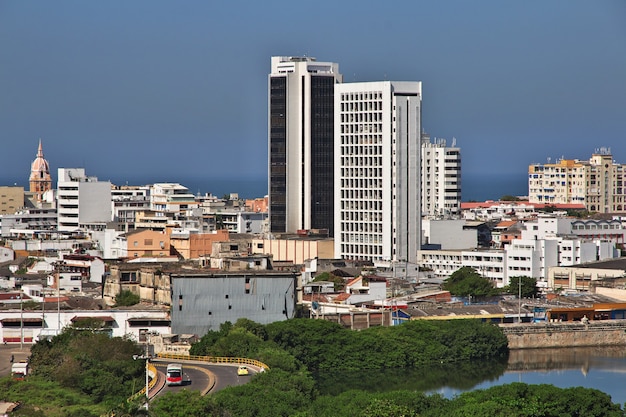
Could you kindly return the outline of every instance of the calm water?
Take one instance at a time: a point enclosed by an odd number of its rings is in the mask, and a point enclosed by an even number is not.
[[[567,348],[540,350],[524,350],[512,351],[508,363],[507,370],[495,379],[481,381],[470,389],[484,389],[492,386],[518,382],[530,384],[549,384],[562,388],[576,387],[578,386],[597,389],[610,395],[614,403],[622,404],[626,402],[626,347],[612,347],[608,348]],[[447,386],[443,386],[431,391],[440,393],[447,397],[451,397],[467,390]]]
[[[360,389],[368,391],[417,390],[429,393],[438,393],[450,399],[463,392],[516,382],[531,384],[550,384],[561,388],[580,387],[597,389],[610,395],[613,402],[624,406],[626,398],[626,347],[616,348],[571,348],[512,351],[507,362],[486,362],[433,366],[426,369],[412,370],[363,371],[338,373],[334,372],[330,375],[321,374],[316,376],[322,393],[331,393],[351,389]]]

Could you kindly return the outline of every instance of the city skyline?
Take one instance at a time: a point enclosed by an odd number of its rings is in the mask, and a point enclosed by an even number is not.
[[[6,185],[18,184],[28,188],[28,175],[40,137],[55,182],[58,167],[84,167],[88,174],[119,183],[141,180],[181,182],[195,192],[195,185],[185,184],[186,178],[211,181],[226,177],[239,180],[267,178],[267,79],[271,56],[307,56],[339,64],[345,83],[394,80],[423,82],[423,129],[433,137],[455,138],[462,155],[463,178],[526,175],[529,164],[566,159],[588,159],[597,148],[606,147],[620,164],[626,161],[625,79],[626,67],[626,4],[618,0],[595,3],[574,0],[543,3],[482,1],[469,4],[459,1],[435,3],[399,2],[393,9],[355,2],[299,4],[276,2],[272,8],[262,4],[245,5],[139,1],[131,3],[35,2],[4,1],[0,6],[0,48],[3,52],[3,64],[0,68],[0,134],[3,150],[0,154],[0,180]]]

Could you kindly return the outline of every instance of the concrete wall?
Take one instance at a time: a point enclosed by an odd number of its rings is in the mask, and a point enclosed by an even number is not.
[[[610,321],[590,322],[586,325],[579,322],[575,323],[555,323],[524,325],[500,325],[508,339],[510,349],[548,348],[557,347],[609,346],[617,346],[626,345],[626,323],[621,319],[620,321]]]
[[[478,244],[478,235],[476,229],[464,229],[465,220],[434,220],[426,219],[422,222],[425,239],[427,238],[429,244],[436,244],[441,245],[441,250],[459,250],[476,248]]]

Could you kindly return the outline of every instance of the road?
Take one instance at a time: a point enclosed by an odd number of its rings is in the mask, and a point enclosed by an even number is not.
[[[21,348],[19,344],[15,345],[10,345],[0,345],[0,377],[6,376],[10,374],[11,370],[11,356],[13,356],[14,362],[18,362],[22,360],[26,360],[30,354],[30,345],[25,345]]]
[[[167,392],[175,392],[185,389],[201,391],[204,395],[210,392],[216,392],[230,386],[242,385],[249,381],[255,372],[253,368],[249,366],[251,375],[245,376],[237,376],[237,365],[213,364],[209,364],[204,362],[190,361],[177,361],[183,364],[185,379],[185,384],[181,386],[163,387],[157,395],[161,395]],[[0,345],[0,377],[9,375],[11,370],[11,355],[16,363],[27,359],[30,354],[30,345],[25,345],[20,348],[20,345]],[[173,362],[170,360],[162,360],[152,360],[152,364],[156,366],[159,373],[162,373],[162,380],[165,380],[164,374],[168,363]]]
[[[161,395],[170,392],[177,392],[186,389],[190,390],[201,391],[203,395],[212,392],[216,392],[230,386],[242,385],[248,382],[255,372],[254,369],[249,369],[251,374],[247,376],[237,376],[237,365],[211,364],[195,361],[176,361],[183,364],[184,384],[180,386],[163,386],[156,395]],[[162,380],[166,379],[164,375],[168,363],[173,362],[170,360],[159,359],[151,361],[162,375]]]

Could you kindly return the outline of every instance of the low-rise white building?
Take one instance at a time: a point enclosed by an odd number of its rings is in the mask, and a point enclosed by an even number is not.
[[[41,338],[55,336],[64,328],[85,319],[100,321],[103,329],[112,337],[128,337],[139,342],[145,339],[145,333],[154,332],[161,334],[171,334],[171,325],[169,311],[152,309],[138,310],[124,310],[120,309],[102,310],[67,310],[57,309],[48,311],[36,310],[22,310],[18,307],[8,310],[0,310],[0,338],[4,344],[33,344]]]
[[[571,234],[571,219],[549,218],[545,217],[533,222],[527,222],[521,239],[514,239],[501,250],[474,250],[470,251],[454,250],[421,250],[418,254],[420,267],[431,269],[431,275],[438,278],[446,278],[461,267],[472,267],[483,276],[490,279],[497,287],[506,287],[512,277],[525,276],[536,278],[539,286],[549,288],[548,279],[548,271],[550,267],[574,265],[616,258],[618,254],[614,247],[615,243],[609,240],[581,238]]]
[[[466,220],[456,220],[430,219],[424,218],[422,222],[423,243],[427,245],[435,245],[444,250],[458,250],[476,248],[478,245],[478,238],[477,229],[473,228],[464,228]]]

